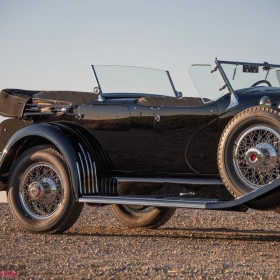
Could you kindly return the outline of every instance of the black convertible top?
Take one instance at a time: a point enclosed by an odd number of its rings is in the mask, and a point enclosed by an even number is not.
[[[11,117],[16,117],[21,118],[23,114],[23,112],[27,102],[31,99],[33,95],[37,93],[39,91],[30,91],[14,89],[5,89],[0,91],[0,114],[4,116]]]
[[[98,95],[92,92],[66,91],[45,91],[33,90],[11,89],[4,89],[0,91],[0,115],[8,117],[14,117],[21,118],[23,117],[26,104],[30,103],[31,104],[35,102],[36,104],[43,103],[47,103],[55,105],[64,103],[64,105],[77,105],[86,104],[94,101],[98,99]]]

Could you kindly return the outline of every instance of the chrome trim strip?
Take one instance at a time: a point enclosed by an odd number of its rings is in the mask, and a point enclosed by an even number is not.
[[[81,176],[80,171],[79,164],[80,163],[76,162],[78,172],[79,184],[80,193],[82,196],[82,191]]]
[[[236,65],[236,64],[241,65],[246,64],[244,65],[260,66],[268,66],[276,68],[274,67],[280,67],[280,64],[271,64],[266,62],[262,63],[256,63],[248,62],[232,61],[225,61],[219,60],[218,59],[219,63],[223,64],[227,64]]]
[[[80,154],[78,151],[78,155],[82,166],[83,176],[83,183],[84,193],[87,194],[86,187],[86,183],[85,185],[86,180],[85,176],[85,172],[84,165]]]
[[[200,201],[198,200],[188,201],[181,199],[180,200],[176,199],[163,199],[149,198],[145,198],[141,197],[141,198],[132,197],[118,196],[90,196],[86,197],[81,197],[78,202],[93,203],[116,204],[129,204],[138,205],[153,206],[164,207],[162,206],[170,207],[174,207],[200,209],[205,209],[206,203],[211,201]],[[215,202],[219,202],[215,200],[216,201],[211,202],[211,203]]]
[[[125,177],[112,177],[118,180],[118,182],[141,182],[160,183],[168,183],[181,184],[200,185],[223,185],[223,183],[221,179],[215,179],[207,178],[209,179],[193,178],[143,178]]]
[[[93,163],[95,176],[95,183],[94,181],[95,185],[95,188],[98,194],[99,192],[99,186],[97,174],[95,161],[91,162]]]
[[[94,173],[92,161],[90,155],[90,154],[88,151],[87,153],[89,160],[90,166],[91,176],[92,180],[91,178],[91,183],[92,185],[91,186],[93,193],[96,193],[95,188],[94,181],[95,183]]]
[[[78,145],[79,145],[85,159],[86,166],[87,170],[88,184],[88,193],[90,193],[90,174],[88,162],[85,152],[81,144],[79,142]]]

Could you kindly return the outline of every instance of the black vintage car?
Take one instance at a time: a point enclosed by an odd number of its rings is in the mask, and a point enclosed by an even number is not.
[[[280,101],[280,65],[265,63],[232,62],[215,60],[215,65],[192,65],[190,73],[201,97],[176,91],[169,72],[143,68],[115,66],[92,66],[97,85],[93,92],[39,91],[4,89],[0,94],[1,133],[0,140],[1,159],[0,166],[0,190],[6,190],[10,208],[15,218],[24,229],[33,232],[61,233],[71,227],[79,217],[85,203],[91,206],[111,205],[112,213],[127,226],[155,228],[167,222],[178,207],[182,208],[245,211],[249,208],[277,211],[280,204]]]

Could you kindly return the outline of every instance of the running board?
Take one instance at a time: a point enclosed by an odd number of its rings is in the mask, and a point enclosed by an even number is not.
[[[79,198],[79,202],[99,204],[128,204],[161,207],[187,208],[194,209],[210,209],[215,210],[233,208],[237,206],[242,205],[267,193],[275,189],[280,186],[280,178],[271,183],[255,190],[247,194],[236,199],[226,201],[214,199],[202,199],[175,197],[163,198],[162,197],[136,196],[83,196]]]

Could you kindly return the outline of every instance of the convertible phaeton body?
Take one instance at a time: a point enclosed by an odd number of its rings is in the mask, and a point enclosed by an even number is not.
[[[163,225],[174,213],[177,207],[219,210],[245,211],[249,208],[264,210],[277,210],[280,205],[280,123],[280,65],[265,63],[232,62],[215,60],[215,65],[192,65],[190,73],[201,97],[197,97],[176,91],[169,72],[143,68],[115,66],[92,66],[97,86],[93,92],[39,91],[4,89],[0,94],[1,135],[0,140],[1,159],[0,164],[0,190],[6,190],[10,207],[16,219],[23,228],[32,232],[58,233],[67,230],[78,218],[85,202],[91,206],[111,205],[111,210],[120,221],[129,226],[141,226],[153,228]]]

